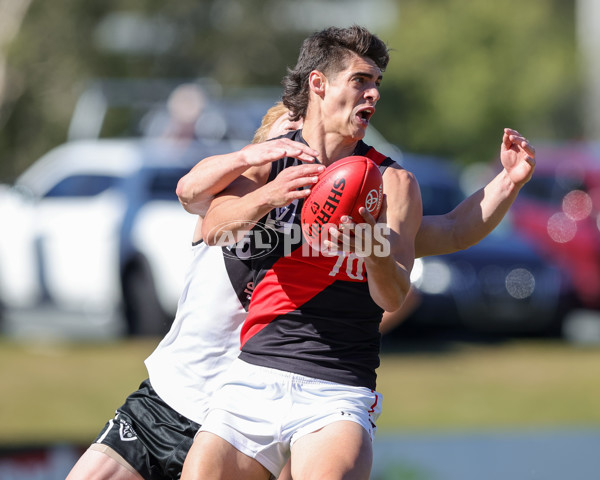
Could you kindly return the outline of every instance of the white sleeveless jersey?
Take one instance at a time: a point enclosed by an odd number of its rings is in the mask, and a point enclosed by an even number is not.
[[[170,330],[145,362],[152,386],[161,398],[176,411],[189,419],[201,424],[206,413],[208,400],[220,383],[221,375],[239,355],[240,345],[240,328],[246,317],[246,309],[250,294],[251,280],[250,272],[245,263],[219,247],[209,247],[201,243],[192,247],[192,258],[174,321]]]

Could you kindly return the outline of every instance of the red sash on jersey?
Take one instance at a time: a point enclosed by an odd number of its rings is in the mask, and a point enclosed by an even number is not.
[[[290,255],[279,258],[271,268],[258,283],[253,291],[248,314],[241,331],[241,347],[249,339],[258,333],[278,316],[296,310],[332,284],[337,280],[366,282],[366,274],[360,279],[349,277],[343,268],[334,275],[330,275],[338,259],[337,255],[331,256],[313,252],[299,245]],[[371,147],[365,155],[379,165],[388,158]]]

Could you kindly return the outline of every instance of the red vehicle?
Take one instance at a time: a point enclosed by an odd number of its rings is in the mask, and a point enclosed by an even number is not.
[[[515,227],[538,246],[540,253],[565,269],[570,276],[582,307],[593,309],[600,309],[600,144],[582,142],[536,146],[536,155],[537,165],[533,177],[520,193],[511,211]]]

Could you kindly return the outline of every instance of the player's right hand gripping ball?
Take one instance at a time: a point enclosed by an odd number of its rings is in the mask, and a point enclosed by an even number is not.
[[[328,238],[328,226],[338,227],[341,223],[341,216],[349,215],[356,224],[365,222],[358,211],[363,205],[374,218],[378,217],[382,205],[383,193],[383,183],[382,176],[377,165],[367,157],[361,156],[351,156],[339,160],[328,166],[320,175],[310,194],[305,200],[301,213],[301,221],[302,229],[305,239],[313,248],[320,249],[323,239]]]

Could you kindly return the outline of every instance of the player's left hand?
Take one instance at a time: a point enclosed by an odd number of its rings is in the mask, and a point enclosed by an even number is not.
[[[505,128],[502,141],[500,154],[501,162],[508,174],[512,182],[517,185],[521,185],[529,181],[533,173],[536,164],[535,157],[535,150],[528,140],[517,131],[509,128]]]

